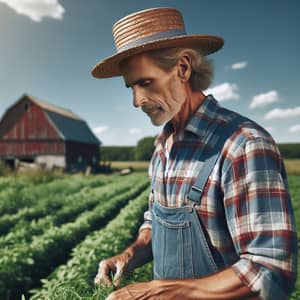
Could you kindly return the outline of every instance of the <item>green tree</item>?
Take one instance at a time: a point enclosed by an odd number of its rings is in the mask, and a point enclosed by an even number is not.
[[[133,146],[102,146],[100,149],[101,156],[101,160],[104,161],[131,161],[135,159],[135,147]]]
[[[139,140],[135,149],[135,160],[140,161],[146,161],[151,159],[152,154],[154,150],[154,143],[155,137],[145,137],[140,140]]]
[[[300,157],[300,143],[285,143],[283,144],[278,144],[279,149],[284,159],[299,159]]]

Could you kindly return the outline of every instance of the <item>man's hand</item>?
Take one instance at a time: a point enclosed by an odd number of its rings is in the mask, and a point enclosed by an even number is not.
[[[151,238],[151,229],[145,229],[140,231],[136,241],[120,254],[111,258],[103,260],[99,263],[98,273],[93,281],[95,285],[105,286],[109,287],[113,285],[118,286],[123,275],[132,272],[136,268],[148,262],[152,259]],[[115,274],[112,281],[111,277],[111,273]]]
[[[102,260],[99,264],[98,273],[95,278],[94,280],[94,284],[96,285],[105,286],[109,287],[113,285],[118,286],[120,283],[121,278],[125,273],[129,271],[128,268],[128,263],[129,259],[128,254],[127,256],[125,252],[121,254],[105,260]],[[114,274],[113,279],[112,281],[111,277],[111,273]]]

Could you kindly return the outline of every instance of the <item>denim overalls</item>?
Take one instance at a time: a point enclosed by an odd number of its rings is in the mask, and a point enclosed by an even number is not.
[[[209,275],[225,267],[224,263],[215,259],[214,258],[200,220],[194,205],[172,208],[166,207],[159,204],[154,197],[154,201],[152,209],[152,240],[153,262],[153,273],[154,279],[169,279],[192,278],[197,278]],[[239,116],[231,120],[226,127],[216,126],[214,131],[219,138],[213,151],[208,152],[204,150],[202,157],[200,158],[203,162],[200,174],[198,176],[188,195],[188,199],[200,206],[203,189],[224,145],[227,138],[231,136],[241,122],[247,120],[246,118]]]

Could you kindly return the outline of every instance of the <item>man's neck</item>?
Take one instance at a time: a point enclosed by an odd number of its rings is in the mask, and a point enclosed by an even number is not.
[[[174,130],[173,135],[175,136],[184,130],[188,121],[192,115],[196,112],[203,102],[206,96],[200,91],[192,91],[192,90],[189,84],[187,84],[186,87],[186,96],[187,94],[186,100],[182,106],[181,109],[177,115],[171,120]]]

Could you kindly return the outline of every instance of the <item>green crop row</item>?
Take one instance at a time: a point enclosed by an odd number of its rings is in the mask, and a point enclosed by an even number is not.
[[[3,237],[0,237],[0,248],[10,244],[14,244],[18,241],[23,240],[27,240],[28,237],[39,234],[47,229],[51,224],[58,225],[71,221],[85,210],[91,210],[102,201],[119,193],[126,191],[131,181],[137,182],[140,177],[134,176],[129,176],[124,179],[120,178],[120,182],[111,182],[102,187],[102,182],[100,181],[100,187],[95,187],[94,183],[91,189],[88,182],[86,187],[82,188],[79,192],[62,197],[61,195],[56,196],[58,206],[56,211],[53,204],[51,206],[51,196],[48,201],[44,200],[37,206],[32,208],[24,209],[20,212],[14,215],[7,215],[0,218],[0,231],[4,232],[14,226],[13,230],[7,235]],[[41,220],[37,220],[42,217],[46,217]]]
[[[91,210],[95,208],[95,206],[100,206],[104,201],[109,201],[111,197],[124,194],[128,188],[128,183],[117,185],[108,185],[103,188],[95,189],[94,194],[95,195],[88,194],[84,197],[70,206],[64,207],[55,214],[36,220],[30,222],[20,220],[13,230],[6,235],[0,238],[0,248],[12,251],[22,243],[30,243],[34,237],[42,234],[52,226],[56,226],[73,221],[79,214],[85,211]],[[95,193],[98,192],[98,195]]]
[[[60,202],[55,199],[56,194],[62,196],[75,192],[83,188],[90,182],[91,184],[99,185],[100,183],[105,184],[113,179],[108,176],[102,176],[104,175],[93,177],[85,177],[81,175],[75,175],[71,176],[67,176],[64,178],[57,178],[47,183],[35,184],[22,178],[17,178],[15,183],[0,191],[0,215],[7,214],[14,214],[23,207],[32,207],[36,205],[40,205],[41,202],[46,201],[52,206],[59,205]],[[52,197],[51,201],[47,200]]]
[[[15,177],[9,176],[0,176],[0,191],[2,191],[9,187],[14,186],[18,184],[19,184],[18,178],[17,180]],[[23,181],[25,180],[20,180],[24,183],[22,184],[25,185],[27,184]]]
[[[66,261],[72,248],[86,236],[90,232],[98,229],[102,227],[118,213],[119,209],[127,203],[130,199],[135,197],[148,186],[148,180],[140,180],[141,182],[132,186],[128,186],[128,192],[124,194],[118,195],[106,201],[91,211],[83,212],[74,222],[66,223],[60,227],[54,226],[50,227],[44,234],[38,236],[34,236],[31,243],[19,243],[17,248],[12,251],[8,248],[0,249],[0,299],[15,299],[22,293],[36,285],[39,279],[44,277],[56,268],[56,266]]]
[[[142,222],[143,216],[143,212],[147,206],[147,199],[149,192],[149,188],[147,190],[134,200],[133,200],[104,228],[87,236],[83,242],[76,246],[73,251],[72,257],[67,264],[63,265],[56,269],[54,273],[50,275],[48,279],[42,279],[43,285],[42,289],[35,291],[34,295],[29,299],[34,300],[42,299],[47,300],[60,300],[83,299],[83,297],[97,297],[95,299],[104,299],[111,289],[93,289],[93,279],[97,272],[98,265],[99,261],[105,258],[110,257],[120,252],[135,238],[138,228]]]
[[[31,199],[39,199],[35,205],[19,209],[17,213],[13,214],[5,214],[0,217],[0,233],[1,235],[5,234],[21,221],[30,221],[38,219],[54,213],[66,205],[69,206],[73,195],[76,194],[81,197],[91,189],[100,186],[106,185],[111,182],[113,178],[106,179],[98,178],[91,178],[87,180],[82,179],[81,181],[77,182],[77,180],[73,181],[71,185],[66,185],[64,180],[61,182],[51,182],[51,184],[45,186],[41,186],[37,189],[33,190],[31,194],[26,194],[26,190],[22,192],[23,202],[33,202],[28,200],[30,196]],[[23,228],[24,222],[21,225]]]

